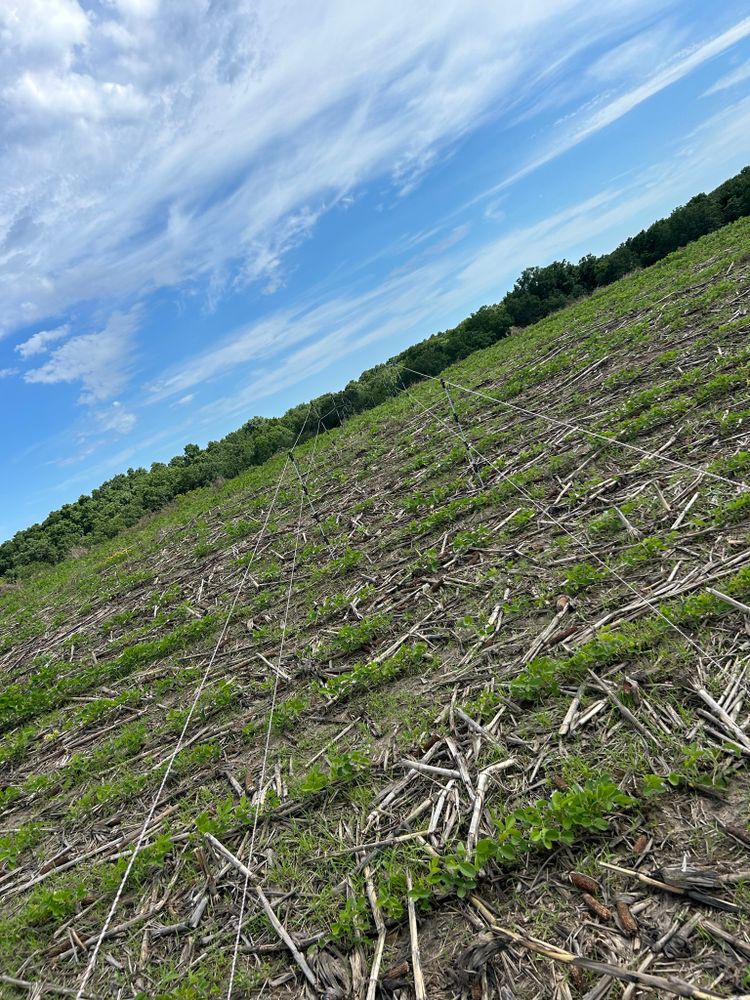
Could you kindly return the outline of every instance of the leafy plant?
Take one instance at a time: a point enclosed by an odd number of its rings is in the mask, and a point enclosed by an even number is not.
[[[529,662],[521,672],[511,680],[509,685],[511,697],[520,701],[536,702],[546,695],[555,695],[559,693],[560,688],[557,676],[557,665],[553,659],[546,657],[538,657]]]
[[[476,698],[468,702],[464,705],[464,709],[469,716],[480,722],[489,722],[494,717],[503,701],[502,697],[498,692],[490,690],[483,690]]]
[[[656,536],[648,536],[635,544],[623,555],[622,560],[623,564],[632,566],[648,562],[662,555],[668,548],[668,539],[661,538]]]
[[[77,882],[71,885],[52,889],[38,885],[29,898],[25,911],[26,920],[30,926],[37,926],[49,923],[59,924],[66,920],[74,914],[78,904],[85,894],[85,887],[83,883]]]
[[[337,914],[335,919],[330,923],[330,938],[339,944],[348,947],[352,946],[359,937],[368,930],[370,923],[370,915],[368,906],[364,895],[360,894],[348,898]]]
[[[713,519],[715,524],[719,525],[737,523],[750,517],[750,494],[744,492],[743,494],[718,506],[714,512]]]
[[[202,834],[209,833],[220,838],[225,835],[238,824],[238,803],[233,799],[228,797],[223,799],[218,799],[211,804],[211,808],[198,814],[195,820],[196,829]],[[246,798],[240,801],[247,803]]]
[[[167,859],[172,853],[174,848],[174,843],[171,836],[167,833],[163,833],[156,836],[153,842],[141,848],[130,870],[129,883],[132,887],[141,887],[158,872],[165,867]],[[99,888],[103,893],[112,894],[119,888],[130,857],[130,851],[126,856],[119,858],[115,863],[103,866],[99,874]]]
[[[589,590],[607,576],[606,571],[602,568],[597,567],[586,561],[574,565],[568,569],[565,579],[565,588],[569,593],[576,594]]]
[[[296,790],[302,795],[314,795],[333,786],[347,785],[357,780],[370,766],[370,761],[367,755],[361,751],[353,750],[339,753],[330,753],[328,757],[330,766],[328,772],[324,771],[320,765],[316,765],[310,768]]]
[[[341,700],[350,697],[356,692],[372,688],[391,680],[395,677],[420,665],[427,667],[435,662],[435,658],[427,656],[427,647],[425,643],[418,643],[412,646],[404,646],[393,656],[383,661],[374,661],[357,664],[352,670],[332,678],[319,688],[319,693],[326,698],[335,698]]]
[[[492,535],[488,528],[484,526],[480,526],[476,528],[458,531],[453,537],[452,542],[453,550],[458,553],[463,553],[472,549],[485,547],[491,539]]]
[[[238,685],[233,678],[224,678],[215,685],[202,693],[190,716],[191,726],[203,724],[210,718],[236,703],[239,693]],[[171,709],[167,714],[167,728],[173,732],[181,732],[190,713],[190,709]]]
[[[324,771],[320,765],[313,765],[307,772],[303,780],[299,783],[298,788],[299,793],[304,796],[315,795],[329,787],[331,780],[330,775]]]
[[[417,568],[423,572],[434,573],[440,569],[440,556],[438,550],[434,548],[429,548],[418,556],[416,563]]]
[[[272,727],[274,731],[281,732],[288,730],[295,724],[301,715],[308,706],[307,700],[301,695],[291,695],[276,705],[273,711],[272,718]]]
[[[641,777],[641,793],[648,799],[662,794],[671,788],[683,786],[694,786],[725,787],[727,781],[716,772],[721,752],[717,748],[703,747],[697,744],[676,747],[676,752],[679,758],[677,767],[666,775],[646,774]]]
[[[617,810],[630,808],[636,803],[633,798],[620,790],[614,782],[607,778],[598,780],[589,780],[583,785],[576,784],[566,791],[555,790],[549,799],[541,800],[533,805],[515,810],[509,818],[499,818],[497,822],[498,837],[502,838],[510,830],[520,829],[525,843],[542,846],[549,850],[557,841],[569,845],[574,842],[576,831],[597,832],[605,831],[608,827],[608,815]],[[512,835],[506,839],[514,840]]]
[[[345,623],[330,640],[328,648],[323,647],[319,655],[325,658],[329,655],[328,650],[339,653],[348,653],[356,650],[371,643],[378,633],[387,628],[392,619],[391,615],[383,612],[366,616],[355,624]]]
[[[331,780],[335,782],[349,782],[355,779],[370,767],[370,761],[367,755],[360,751],[353,750],[345,752],[329,754]]]
[[[641,779],[641,794],[646,798],[653,798],[666,792],[669,786],[666,779],[656,774],[644,774]]]
[[[516,533],[520,531],[530,523],[536,515],[535,509],[525,508],[515,512],[506,523],[504,530],[508,533]],[[530,487],[529,492],[532,492]]]
[[[327,575],[331,575],[335,576],[344,575],[350,572],[360,564],[363,558],[362,552],[356,549],[347,546],[342,555],[333,559],[327,564],[314,571],[314,578],[319,579]]]
[[[441,858],[431,857],[429,871],[425,880],[427,884],[443,892],[456,895],[461,899],[475,889],[480,872],[480,866],[474,861],[469,860],[465,846],[460,844],[456,852]]]
[[[0,836],[0,866],[15,867],[19,856],[25,851],[38,845],[44,838],[44,824],[34,821],[23,824],[17,831]]]

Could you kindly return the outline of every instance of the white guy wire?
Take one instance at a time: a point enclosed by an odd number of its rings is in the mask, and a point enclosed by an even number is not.
[[[400,366],[403,370],[431,380],[441,382],[470,394],[498,404],[520,413],[543,420],[551,424],[565,428],[638,453],[643,456],[650,457],[728,484],[750,492],[750,485],[669,457],[586,428],[561,419],[549,416],[509,402],[449,380],[423,373],[405,366]]]
[[[719,663],[665,614],[661,611],[659,607],[642,594],[609,565],[597,556],[589,546],[578,536],[567,528],[564,523],[558,520],[523,487],[514,481],[513,477],[499,468],[494,461],[485,457],[470,441],[470,446],[485,463],[490,466],[505,480],[509,481],[513,487],[535,505],[539,511],[547,517],[582,547],[594,560],[642,601],[716,668],[720,669]],[[453,433],[456,433],[450,423],[437,416],[440,422]],[[405,388],[408,396],[416,401],[419,406],[424,405]]]
[[[250,559],[246,566],[245,571],[236,590],[222,629],[197,689],[174,750],[171,755],[158,789],[139,834],[135,847],[131,855],[102,928],[98,936],[82,978],[75,1000],[82,1000],[86,985],[94,969],[100,948],[110,926],[136,858],[141,848],[177,755],[180,750],[199,698],[204,688],[219,649],[224,639],[240,594],[244,587],[252,564],[256,556],[278,496],[281,484],[289,463],[287,458],[276,485],[273,497]],[[309,412],[297,437],[298,442],[309,419]]]
[[[287,634],[287,628],[296,567],[302,519],[306,495],[301,483],[300,492],[300,505],[295,536],[295,541],[282,628],[279,651],[277,659],[271,703],[266,731],[260,778],[258,784],[259,793],[262,793],[266,776],[274,709],[276,705],[280,677],[280,673]],[[257,802],[255,809],[241,902],[233,951],[227,995],[227,1000],[231,999],[236,970],[243,921],[249,885],[250,872],[254,851],[261,803]],[[314,461],[320,427],[319,420],[307,474],[311,471]]]

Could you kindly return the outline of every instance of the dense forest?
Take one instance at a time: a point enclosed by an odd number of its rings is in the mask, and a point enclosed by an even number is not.
[[[340,391],[326,394],[274,418],[254,417],[219,441],[211,441],[204,449],[192,443],[168,463],[154,463],[149,470],[140,467],[114,477],[89,494],[53,512],[41,523],[20,532],[0,546],[0,575],[11,576],[28,573],[35,565],[56,563],[66,557],[74,546],[91,545],[115,535],[149,513],[157,511],[179,495],[222,478],[232,477],[291,445],[302,430],[302,440],[315,433],[319,420],[326,429],[336,426],[349,416],[373,407],[400,390],[399,365],[433,375],[458,360],[505,337],[511,328],[526,326],[638,268],[647,267],[681,246],[750,213],[750,166],[708,194],[700,194],[605,255],[583,257],[577,264],[564,260],[524,270],[513,287],[497,304],[483,306],[455,327],[436,334],[398,354],[387,363],[368,370]],[[404,370],[400,377],[406,383],[419,377]]]

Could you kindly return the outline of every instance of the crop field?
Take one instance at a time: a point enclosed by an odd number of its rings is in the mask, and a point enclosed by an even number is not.
[[[123,998],[297,997],[418,998],[735,997],[750,993],[750,536],[750,221],[743,219],[476,355],[429,381],[232,481],[189,494],[149,521],[52,569],[0,588],[0,995]]]

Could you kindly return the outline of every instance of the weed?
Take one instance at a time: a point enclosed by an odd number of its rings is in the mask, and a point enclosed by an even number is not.
[[[412,646],[404,646],[393,656],[383,661],[375,661],[357,664],[352,670],[331,679],[319,688],[319,692],[324,698],[344,700],[359,692],[382,684],[406,672],[421,666],[426,669],[436,662],[434,657],[428,656],[426,643],[418,643]]]
[[[291,729],[308,706],[308,700],[300,695],[293,695],[276,704],[272,714],[272,728],[278,732],[283,732]]]
[[[38,886],[34,889],[27,902],[25,910],[26,919],[31,927],[51,923],[57,925],[66,920],[74,914],[79,903],[86,893],[86,886],[81,882],[75,882],[70,885],[52,889],[42,886]]]
[[[44,825],[39,822],[28,822],[14,832],[0,836],[0,864],[12,868],[16,865],[19,857],[23,852],[37,846],[44,838]]]
[[[489,543],[492,537],[490,530],[484,526],[481,525],[476,528],[459,531],[453,536],[452,545],[454,552],[459,553],[463,553],[473,549],[486,547]]]
[[[331,653],[350,653],[370,644],[378,634],[387,628],[392,619],[390,614],[380,613],[364,617],[355,624],[344,624],[330,640],[328,646],[321,649],[318,654],[321,659],[327,659]]]
[[[537,702],[544,696],[559,694],[560,688],[557,676],[555,662],[548,658],[536,658],[531,661],[519,674],[510,681],[509,687],[511,696],[515,699],[520,701]]]
[[[225,678],[201,694],[190,716],[191,726],[202,725],[211,718],[237,702],[239,691],[238,686],[235,680]],[[167,714],[167,728],[173,732],[181,732],[190,713],[190,709],[171,709]]]
[[[568,593],[578,594],[591,589],[603,579],[607,577],[606,571],[602,568],[597,567],[586,561],[571,566],[566,573],[564,585]]]
[[[363,892],[350,897],[339,911],[336,917],[330,924],[330,939],[347,948],[353,946],[357,940],[361,936],[370,928],[370,912]]]
[[[622,556],[620,561],[625,566],[633,566],[648,562],[660,556],[669,549],[669,539],[662,538],[655,536],[649,536],[642,539],[627,550]]]
[[[313,571],[313,578],[317,580],[329,575],[337,576],[346,574],[350,572],[358,566],[362,560],[363,556],[362,552],[348,546],[341,556],[331,560],[328,564]]]
[[[713,516],[713,520],[716,525],[720,525],[737,523],[744,520],[750,516],[750,493],[743,493],[740,496],[719,505],[714,512]]]
[[[460,900],[476,888],[481,869],[481,865],[468,857],[465,845],[459,844],[455,852],[440,858],[431,857],[430,862],[429,872],[425,880],[426,885],[434,888],[444,893],[455,894]],[[420,900],[425,898],[425,887],[418,887],[416,893],[412,892],[412,897]]]

